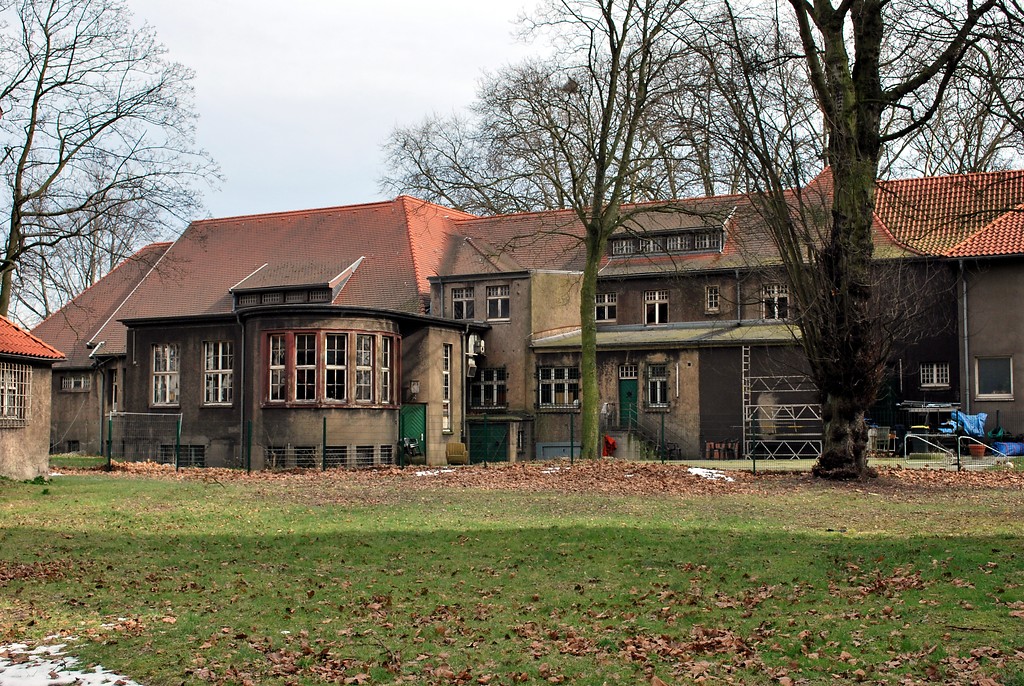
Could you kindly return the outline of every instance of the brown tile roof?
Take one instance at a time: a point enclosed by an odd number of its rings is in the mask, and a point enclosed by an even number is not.
[[[419,313],[429,293],[427,278],[437,266],[445,240],[452,230],[452,219],[464,219],[469,215],[406,197],[393,200],[360,205],[196,221],[190,225],[118,313],[118,319],[150,318],[230,314],[233,310],[231,288],[293,286],[330,281],[355,265],[333,303]],[[124,352],[123,346],[109,352]]]
[[[39,360],[63,360],[65,355],[55,348],[28,332],[23,330],[3,316],[0,316],[0,355]]]
[[[67,353],[67,361],[59,364],[60,367],[89,367],[91,362],[86,342],[98,342],[105,339],[96,335],[105,324],[116,321],[115,314],[146,275],[159,261],[171,244],[165,242],[148,245],[127,259],[69,303],[35,327],[32,332],[41,339]],[[99,352],[109,352],[108,344],[113,343],[123,350],[124,326],[117,325],[107,332],[113,339],[106,342]]]
[[[876,198],[876,214],[881,222],[897,239],[913,249],[929,254],[961,257],[1024,253],[1021,211],[1024,203],[1024,170],[1016,170],[879,182]]]

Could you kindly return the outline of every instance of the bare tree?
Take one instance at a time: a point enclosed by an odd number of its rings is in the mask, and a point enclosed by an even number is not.
[[[138,247],[113,236],[147,240],[194,212],[199,204],[198,183],[215,177],[217,171],[207,155],[195,147],[190,70],[167,59],[151,28],[134,29],[129,12],[119,0],[0,0],[0,16],[4,22],[0,40],[0,135],[3,141],[3,174],[8,188],[6,233],[0,261],[0,314],[7,314],[12,305],[15,271],[24,264],[34,280],[53,275],[55,264],[68,258],[58,250],[64,242],[112,248],[111,259],[121,258]],[[31,307],[35,315],[50,311],[46,286],[41,281]],[[98,262],[86,270],[91,277]]]
[[[969,55],[990,40],[1019,30],[1019,17],[995,0],[954,5],[940,1],[907,3],[878,0],[809,1],[789,0],[791,12],[777,13],[769,6],[756,7],[741,17],[728,3],[716,18],[702,17],[708,28],[698,43],[737,122],[735,144],[761,212],[772,234],[795,295],[797,325],[823,408],[824,448],[815,470],[819,476],[854,479],[867,473],[865,413],[877,396],[888,357],[884,327],[873,306],[874,258],[873,231],[876,180],[884,146],[912,136],[935,118]],[[809,155],[803,130],[793,126],[779,137],[780,112],[789,113],[793,65],[797,65],[811,87],[825,137],[824,158]],[[824,162],[831,173],[812,181]],[[759,27],[760,39],[751,41],[751,26]]]

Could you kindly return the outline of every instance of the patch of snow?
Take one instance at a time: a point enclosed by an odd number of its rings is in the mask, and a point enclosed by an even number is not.
[[[454,469],[436,469],[434,470],[424,470],[415,472],[415,476],[437,476],[442,474],[451,473],[455,471]]]
[[[100,665],[88,670],[73,669],[78,662],[77,658],[64,655],[63,651],[65,644],[43,645],[29,651],[26,644],[16,643],[7,645],[0,645],[0,686],[46,686],[69,685],[92,686],[116,685],[121,686],[142,686],[125,676],[105,670]]]
[[[541,474],[552,474],[557,473],[563,470],[563,469],[568,470],[568,468],[558,467],[551,467],[541,470]]]
[[[63,474],[58,472],[50,472],[48,475],[49,478],[63,476]]]
[[[721,470],[692,467],[688,469],[689,473],[702,478],[714,480],[721,479],[730,482],[734,481],[734,478],[728,476]]]

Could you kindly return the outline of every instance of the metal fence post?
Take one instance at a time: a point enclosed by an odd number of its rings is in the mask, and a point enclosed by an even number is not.
[[[322,471],[326,471],[326,459],[327,437],[327,419],[326,414],[323,418],[322,429]]]
[[[175,466],[176,472],[180,467],[181,439],[182,422],[182,418],[179,414],[176,424],[175,449]]]
[[[112,467],[112,439],[113,417],[112,412],[108,417],[108,424],[106,442],[107,471],[111,471]]]
[[[660,416],[661,420],[660,425],[660,448],[661,462],[664,463],[666,459],[665,442],[665,415],[663,412]]]
[[[253,430],[252,419],[247,420],[246,454],[246,465],[247,473],[251,473],[252,438]]]
[[[574,464],[574,416],[571,411],[568,416],[569,416],[570,432],[570,465]]]

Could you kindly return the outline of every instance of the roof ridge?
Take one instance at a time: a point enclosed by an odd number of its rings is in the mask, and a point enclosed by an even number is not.
[[[215,217],[193,220],[192,224],[197,224],[231,222],[236,222],[262,218],[277,218],[289,216],[296,216],[306,214],[320,214],[330,212],[355,210],[368,208],[376,206],[392,206],[398,198],[361,203],[301,209],[254,213],[224,217]]]
[[[943,256],[952,257],[964,247],[971,243],[980,242],[987,233],[997,230],[999,225],[1008,221],[1007,217],[1016,212],[1024,212],[1024,202],[1022,202],[1002,212],[991,221],[952,246],[942,253]]]
[[[129,292],[114,309],[109,316],[96,330],[88,340],[93,342],[96,336],[100,334],[114,318],[117,314],[133,296],[153,272],[178,241],[176,240],[164,251],[137,282]],[[179,236],[179,240],[183,236]]]

